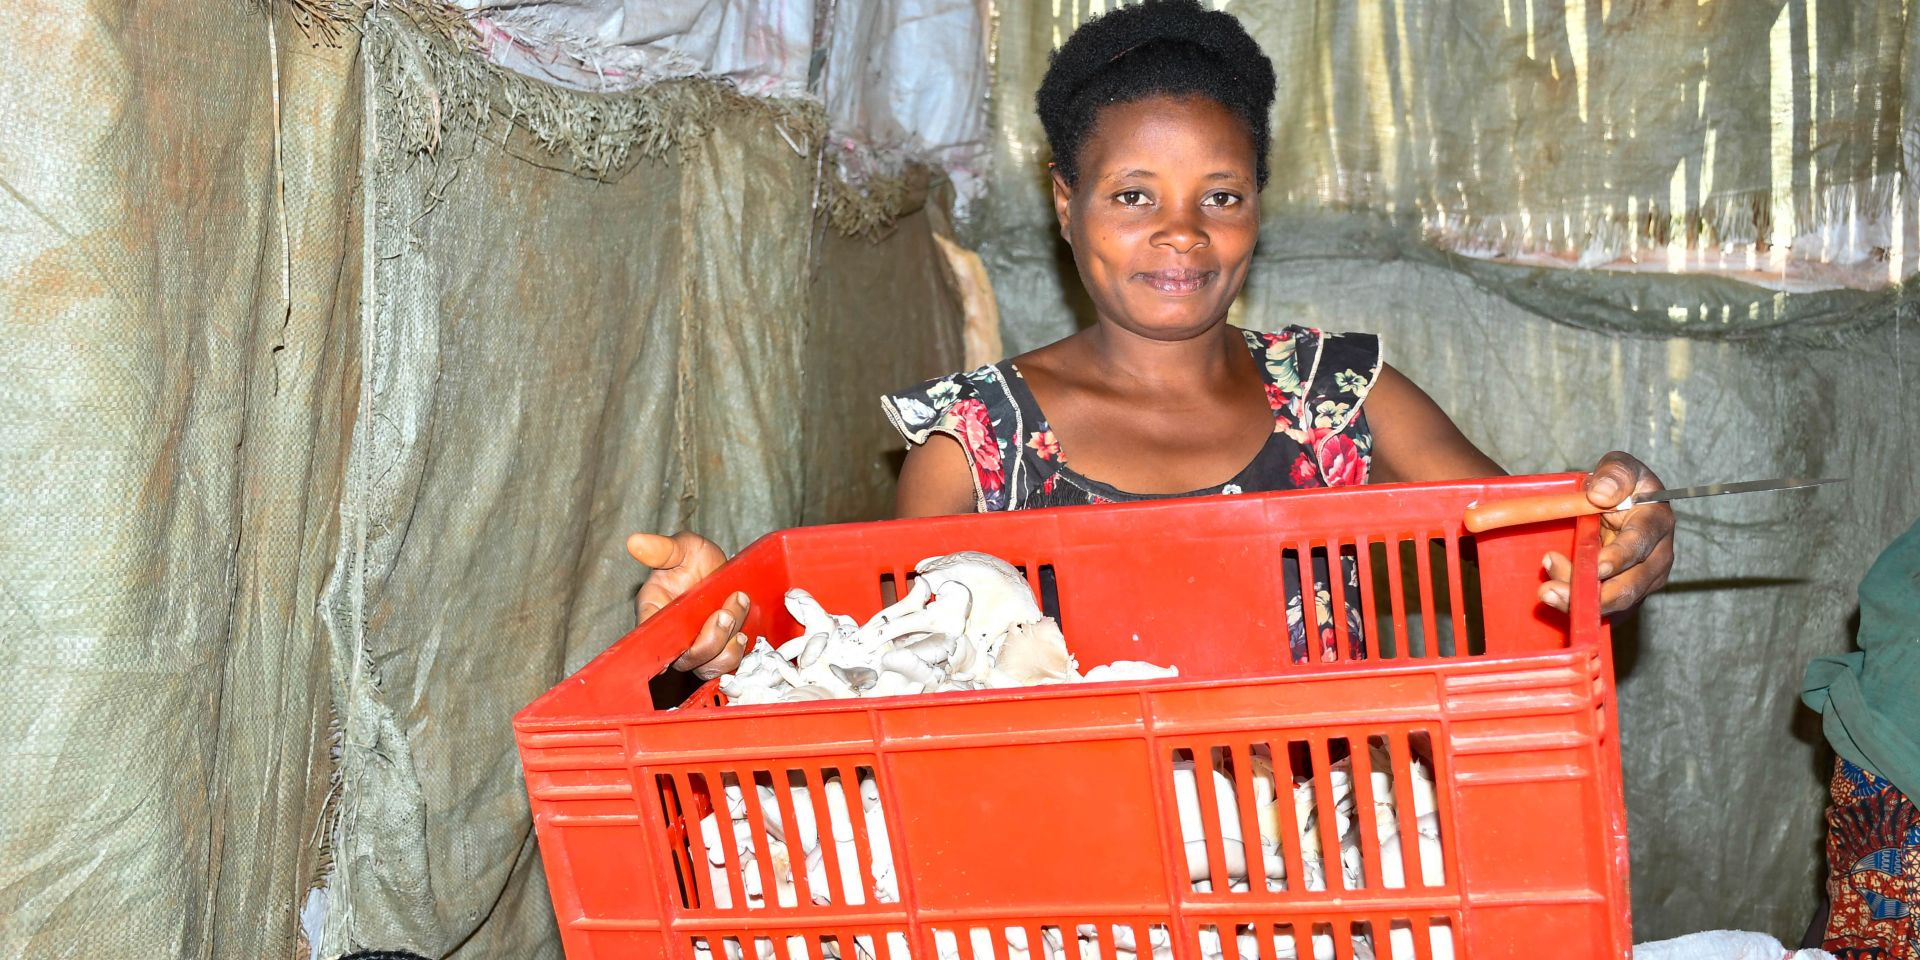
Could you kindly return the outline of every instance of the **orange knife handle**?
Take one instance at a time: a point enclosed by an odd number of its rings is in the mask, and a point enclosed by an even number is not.
[[[1478,533],[1503,527],[1603,513],[1606,509],[1593,505],[1584,492],[1515,498],[1468,506],[1463,523],[1469,532]]]

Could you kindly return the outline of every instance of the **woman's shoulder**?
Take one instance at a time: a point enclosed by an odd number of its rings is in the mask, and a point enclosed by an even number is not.
[[[985,422],[996,425],[1005,420],[1011,427],[1017,414],[1024,419],[1033,403],[1025,385],[1029,372],[1049,383],[1067,383],[1075,364],[1077,340],[1074,334],[1019,355],[969,370],[949,374],[882,396],[882,402],[889,416],[912,443],[921,443],[928,432],[938,432],[958,417],[987,415]],[[1016,387],[1014,380],[1024,381]]]
[[[1284,431],[1302,438],[1341,433],[1361,417],[1361,408],[1379,377],[1383,356],[1380,338],[1372,333],[1330,331],[1298,324],[1271,331],[1243,330],[1250,347],[1263,362],[1270,384],[1271,403]]]
[[[1339,353],[1344,357],[1378,357],[1382,342],[1377,334],[1354,331],[1335,331],[1299,324],[1291,324],[1272,331],[1262,331],[1245,328],[1238,328],[1251,347],[1272,356],[1290,358],[1301,357],[1310,363],[1321,349]]]
[[[879,402],[907,439],[919,444],[945,420],[964,414],[974,405],[987,406],[987,401],[1001,392],[996,386],[1004,374],[993,364],[966,371],[952,372],[879,397]]]
[[[923,443],[934,432],[958,433],[965,424],[988,425],[999,418],[995,412],[1012,401],[1004,383],[1007,373],[1001,364],[989,364],[967,371],[955,372],[883,395],[880,400],[888,418],[907,440],[915,444]]]
[[[1330,331],[1295,323],[1273,331],[1240,330],[1250,347],[1263,362],[1274,382],[1288,394],[1311,392],[1343,392],[1359,397],[1364,395],[1378,377],[1383,357],[1382,343],[1377,333]]]
[[[976,495],[976,509],[983,512],[1008,508],[1011,484],[1019,483],[1021,456],[1012,439],[1020,431],[1021,415],[1008,383],[1009,365],[1004,362],[935,378],[909,388],[881,396],[885,415],[912,448],[926,443],[937,433],[957,441],[969,464]]]

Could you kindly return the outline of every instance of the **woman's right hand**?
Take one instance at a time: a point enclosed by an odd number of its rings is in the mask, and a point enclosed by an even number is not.
[[[635,559],[653,570],[636,595],[637,619],[643,623],[667,603],[689,591],[728,559],[719,546],[694,533],[682,532],[670,537],[647,533],[634,533],[627,539],[626,548]],[[739,628],[747,614],[748,598],[745,593],[734,593],[705,622],[687,650],[672,664],[675,669],[693,672],[704,681],[735,670],[749,642]]]

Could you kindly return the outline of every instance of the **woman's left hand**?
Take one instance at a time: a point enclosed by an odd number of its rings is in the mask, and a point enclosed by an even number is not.
[[[1598,571],[1601,581],[1601,613],[1606,616],[1630,610],[1649,594],[1665,585],[1674,562],[1673,541],[1675,518],[1667,503],[1639,504],[1627,511],[1601,513],[1603,546],[1598,556]],[[1653,471],[1630,454],[1615,451],[1605,455],[1587,478],[1586,493],[1591,503],[1602,508],[1614,508],[1630,494],[1637,496],[1665,489]],[[1539,590],[1540,601],[1562,611],[1568,610],[1572,564],[1569,558],[1557,552],[1548,553],[1545,564],[1550,579]]]

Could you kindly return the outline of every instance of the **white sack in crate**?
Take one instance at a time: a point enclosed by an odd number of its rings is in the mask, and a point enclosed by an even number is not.
[[[840,876],[830,887],[811,795],[805,784],[790,784],[797,830],[788,832],[773,787],[757,786],[779,906],[797,905],[793,863],[802,862],[813,904],[865,904],[867,895],[843,788],[837,775],[825,779],[827,806]],[[1406,887],[1390,758],[1383,750],[1372,748],[1373,821],[1380,844],[1383,885],[1389,889]],[[863,774],[859,781],[876,903],[899,901],[889,837],[876,780]],[[1359,888],[1364,880],[1350,760],[1341,760],[1328,769],[1347,886]],[[1429,886],[1443,881],[1434,783],[1425,763],[1415,758],[1410,765],[1423,880]],[[1203,891],[1210,882],[1192,761],[1175,762],[1175,793],[1191,880]],[[1292,792],[1306,890],[1327,889],[1312,778],[1297,777]],[[739,785],[730,783],[724,789],[731,832],[749,908],[766,906],[751,823]],[[1253,763],[1256,810],[1266,864],[1277,874],[1267,879],[1268,890],[1281,890],[1284,872],[1272,766],[1262,759]],[[1249,884],[1232,778],[1216,768],[1215,793],[1232,889],[1245,892]],[[700,823],[716,905],[729,908],[732,900],[719,822],[711,813]],[[1382,953],[1365,937],[1351,938],[1355,960],[1416,958],[1411,928],[1394,928],[1389,932],[1390,951]],[[1237,954],[1224,955],[1218,933],[1201,931],[1202,960],[1230,960],[1258,955],[1256,933],[1245,929],[1236,934]],[[978,933],[963,949],[955,938],[937,939],[938,960],[986,960],[994,955]],[[1090,925],[1076,928],[1080,960],[1099,960],[1101,933]],[[1120,960],[1137,960],[1137,939],[1129,927],[1108,930]],[[1438,924],[1429,931],[1433,960],[1452,960],[1451,930]],[[1016,927],[1006,931],[1006,960],[1030,960],[1026,933]],[[1171,942],[1164,930],[1155,928],[1148,939],[1152,960],[1172,960]],[[1330,960],[1337,956],[1333,934],[1312,933],[1314,960]],[[1295,960],[1300,954],[1292,938],[1274,934],[1272,948],[1276,960]],[[1066,960],[1056,931],[1049,931],[1044,960]],[[755,951],[755,960],[780,960],[772,940],[764,940]],[[729,941],[729,960],[746,960],[744,949]],[[840,952],[828,943],[823,955],[838,959]],[[791,851],[796,834],[801,848],[797,859]],[[862,947],[858,960],[876,960]]]
[[[840,777],[832,774],[825,779],[825,797],[840,875],[830,888],[812,797],[805,783],[789,785],[798,829],[789,833],[774,788],[764,784],[755,786],[766,828],[765,840],[776,885],[775,903],[789,908],[798,904],[791,839],[797,833],[811,902],[824,905],[836,899],[855,905],[866,903],[868,892],[859,865],[858,849]],[[868,840],[874,855],[870,862],[874,880],[873,899],[883,904],[899,901],[891,858],[890,841],[875,781],[864,775],[858,782]],[[738,858],[748,907],[765,907],[765,893],[747,805],[739,783],[728,783],[724,791],[735,853]],[[707,815],[700,824],[716,906],[727,909],[733,906],[719,824],[714,814]],[[829,897],[829,889],[841,891],[839,897]]]
[[[1386,889],[1406,888],[1389,753],[1370,745],[1371,781],[1375,809],[1372,816],[1381,848],[1381,873]],[[1265,884],[1271,892],[1286,888],[1274,772],[1270,759],[1256,755],[1251,758],[1255,810],[1268,876]],[[1212,887],[1193,760],[1183,759],[1174,763],[1175,792],[1190,880],[1204,890]],[[1428,766],[1416,757],[1410,764],[1415,817],[1424,885],[1437,886],[1443,881],[1435,789]],[[1363,888],[1364,878],[1349,758],[1329,765],[1345,886],[1349,889]],[[1216,815],[1223,838],[1223,856],[1233,891],[1247,890],[1249,879],[1240,814],[1235,799],[1236,784],[1228,770],[1217,767],[1213,770]],[[1327,890],[1312,778],[1295,777],[1292,796],[1307,891]]]

